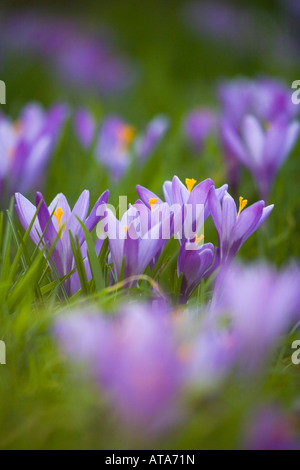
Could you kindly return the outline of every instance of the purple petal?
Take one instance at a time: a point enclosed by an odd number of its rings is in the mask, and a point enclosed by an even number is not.
[[[223,198],[222,207],[222,239],[226,240],[230,240],[232,236],[232,231],[235,225],[237,218],[237,210],[235,202],[228,192],[227,192]]]
[[[100,210],[100,206],[107,203],[108,202],[109,194],[109,190],[106,190],[100,197],[97,201],[85,222],[85,225],[89,232],[91,232],[100,220],[101,218]]]
[[[166,181],[163,185],[163,192],[165,199],[165,200],[169,205],[173,205],[172,185],[172,182],[170,181]]]
[[[16,192],[15,197],[16,204],[15,206],[18,216],[23,227],[26,232],[30,224],[33,219],[37,209],[34,205],[21,194]],[[38,245],[42,233],[38,219],[37,216],[30,233],[30,237],[35,244]]]
[[[214,187],[212,187],[209,192],[208,199],[208,208],[214,223],[219,236],[221,235],[222,227],[222,212],[220,202],[217,196],[216,191]]]
[[[238,218],[234,229],[233,238],[236,240],[241,240],[243,244],[256,229],[261,218],[263,213],[264,203],[262,200],[252,205],[242,211]]]
[[[188,200],[189,196],[189,192],[185,185],[181,182],[177,176],[174,176],[172,182],[172,189],[173,203],[176,204],[184,205]]]
[[[142,186],[138,185],[137,184],[136,189],[138,194],[140,198],[148,208],[151,208],[149,201],[150,199],[155,198],[153,199],[158,199],[157,203],[162,203],[162,201],[157,195],[146,188]]]
[[[247,146],[249,152],[249,156],[250,156],[253,162],[254,166],[261,166],[263,157],[264,146],[265,140],[265,136],[260,124],[257,119],[253,116],[249,116],[251,115],[245,117],[242,123],[242,134],[245,142]]]

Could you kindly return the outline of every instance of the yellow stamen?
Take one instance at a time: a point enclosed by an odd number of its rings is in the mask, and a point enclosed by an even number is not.
[[[61,231],[61,219],[64,213],[64,212],[61,208],[57,208],[54,212],[53,214],[56,218],[58,223],[58,231]],[[62,232],[60,235],[60,239],[62,236]]]
[[[121,127],[119,131],[119,138],[121,139],[122,143],[126,145],[130,145],[134,139],[136,135],[136,130],[133,126],[125,125]]]
[[[248,201],[242,197],[240,197],[239,200],[239,210],[237,214],[238,217],[240,214],[247,205]]]
[[[158,200],[158,198],[151,198],[150,197],[149,202],[151,209],[151,211],[153,211],[155,207],[155,205]]]
[[[186,178],[185,182],[188,190],[189,192],[190,194],[192,190],[197,181],[194,179],[190,179]]]
[[[204,239],[204,235],[202,233],[199,238],[196,234],[195,237],[194,241],[197,245],[198,244]]]
[[[128,226],[124,226],[124,231],[126,235],[128,231]]]

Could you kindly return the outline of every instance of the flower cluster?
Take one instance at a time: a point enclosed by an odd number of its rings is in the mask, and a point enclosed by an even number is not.
[[[262,79],[257,81],[243,80],[221,84],[219,92],[223,107],[223,114],[221,122],[221,136],[224,152],[224,156],[227,164],[229,181],[232,186],[236,187],[239,181],[239,169],[241,165],[246,167],[250,171],[257,186],[261,199],[268,200],[272,186],[279,169],[290,153],[295,144],[299,134],[299,124],[295,119],[298,110],[291,100],[290,91],[278,82],[267,79]]]
[[[37,218],[34,222],[30,235],[35,244],[40,246],[46,245],[47,250],[51,250],[51,258],[60,278],[69,274],[74,268],[74,258],[70,242],[70,234],[74,239],[78,235],[80,247],[84,242],[84,233],[78,218],[90,232],[102,218],[104,235],[109,239],[109,256],[111,260],[115,279],[120,280],[122,275],[126,279],[143,274],[147,267],[154,268],[168,240],[173,236],[178,239],[180,247],[177,268],[179,277],[182,273],[181,302],[186,302],[200,282],[211,274],[221,265],[227,265],[235,256],[243,244],[266,220],[273,208],[260,201],[246,208],[247,201],[240,197],[239,210],[227,190],[227,184],[217,190],[212,180],[208,179],[196,185],[196,179],[186,179],[186,186],[175,176],[172,181],[165,182],[163,189],[166,202],[144,187],[138,186],[137,191],[141,199],[128,209],[119,221],[111,210],[105,206],[108,200],[108,190],[101,197],[87,219],[89,192],[85,190],[78,200],[72,212],[64,195],[59,194],[47,208],[41,194],[37,192],[36,208],[21,193],[16,193],[16,209],[23,227],[27,230],[37,211]],[[219,237],[219,247],[215,248],[212,243],[203,243],[203,234],[199,235],[205,221],[211,215]],[[76,291],[71,277],[66,283],[68,293]],[[89,278],[90,274],[87,256],[84,260],[88,267]]]

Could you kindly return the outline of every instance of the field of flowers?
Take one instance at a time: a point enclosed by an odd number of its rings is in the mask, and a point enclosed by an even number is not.
[[[294,1],[263,1],[243,2],[163,0],[155,2],[86,0],[81,7],[72,2],[41,2],[3,1],[0,15],[0,449],[164,449],[182,450],[223,449],[300,450],[300,209],[299,186],[300,164],[300,94],[293,82],[300,78],[299,9]]]

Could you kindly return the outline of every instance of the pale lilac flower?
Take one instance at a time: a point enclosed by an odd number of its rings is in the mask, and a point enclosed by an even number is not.
[[[126,123],[123,119],[117,116],[112,116],[107,118],[102,122],[99,136],[96,148],[96,156],[99,162],[103,164],[108,169],[115,180],[119,180],[124,175],[130,164],[131,160],[131,146],[134,140],[137,131],[131,126]]]
[[[83,249],[82,254],[86,253],[84,232],[78,220],[84,223],[88,231],[92,231],[101,218],[98,214],[97,210],[101,204],[107,203],[109,191],[103,193],[88,216],[89,202],[89,191],[85,190],[80,196],[72,211],[67,200],[63,194],[58,194],[48,207],[45,202],[41,193],[37,193],[35,206],[20,193],[15,193],[16,210],[24,230],[28,229],[40,203],[41,205],[30,233],[30,236],[34,243],[42,249],[44,244],[49,251],[56,240],[51,256],[52,261],[57,273],[60,278],[70,273],[75,267],[75,262],[70,239],[69,230],[75,240],[78,235],[79,246]],[[74,293],[71,283],[71,279],[69,278],[63,283],[68,294]],[[74,288],[79,285],[74,277]]]
[[[65,106],[60,104],[53,106],[49,111],[45,111],[37,104],[29,104],[23,110],[18,120],[14,122],[4,115],[0,115],[0,185],[5,184],[9,195],[16,191],[28,192],[41,189],[45,175],[45,171],[60,132],[67,115],[67,111]]]
[[[135,140],[133,145],[135,154],[141,162],[145,161],[155,150],[157,146],[161,141],[165,135],[168,130],[170,125],[169,120],[166,116],[162,115],[158,115],[151,120],[144,131],[144,132],[137,136]]]
[[[95,119],[87,110],[81,109],[76,113],[75,120],[75,130],[82,145],[85,149],[89,149],[95,138],[96,145],[95,152],[97,160],[107,168],[115,181],[119,180],[126,172],[136,155],[139,164],[144,163],[146,159],[150,157],[155,150],[167,131],[169,126],[169,120],[164,116],[157,116],[149,123],[144,131],[138,134],[136,129],[119,116],[110,116],[104,119],[101,124],[99,133],[97,136],[97,125]]]
[[[214,187],[214,183],[211,179],[207,179],[197,184],[197,180],[187,178],[185,186],[176,175],[172,181],[166,181],[163,186],[163,191],[165,200],[174,216],[174,226],[173,233],[178,237],[180,245],[190,238],[184,233],[180,233],[186,219],[188,208],[191,208],[191,222],[197,234],[201,229],[201,223],[205,221],[210,216],[208,205],[208,195],[211,188]],[[153,204],[162,204],[163,202],[156,194],[144,187],[137,185],[136,189],[140,198],[146,206],[150,209]],[[221,201],[228,187],[224,185],[216,190],[216,195]]]

